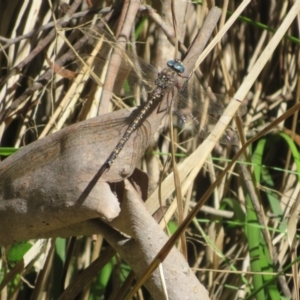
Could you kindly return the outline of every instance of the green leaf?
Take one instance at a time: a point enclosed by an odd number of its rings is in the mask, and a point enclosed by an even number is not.
[[[14,244],[10,249],[7,255],[7,258],[10,263],[15,263],[20,261],[26,253],[32,246],[32,244],[28,242],[19,242],[21,243]]]
[[[0,155],[5,156],[9,156],[13,154],[19,150],[19,148],[5,147],[0,147]]]

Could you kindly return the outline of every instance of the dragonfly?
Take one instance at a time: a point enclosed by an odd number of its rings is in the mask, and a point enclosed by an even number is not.
[[[178,76],[182,76],[185,70],[184,66],[180,60],[169,60],[166,67],[160,72],[142,59],[130,54],[119,46],[111,37],[107,38],[107,34],[105,33],[104,45],[95,59],[94,63],[102,72],[107,61],[107,54],[113,49],[114,52],[121,56],[122,63],[115,68],[118,78],[115,82],[113,93],[120,93],[125,90],[124,85],[133,90],[135,85],[141,87],[140,95],[143,95],[143,89],[151,96],[145,103],[139,113],[129,125],[121,138],[109,155],[102,167],[103,173],[108,172],[131,136],[139,127],[144,120],[148,112],[167,95],[170,95],[169,104],[173,103],[176,107],[175,114],[178,118],[178,124],[185,128],[188,120],[192,120],[194,130],[203,138],[208,137],[210,125],[216,123],[219,116],[221,116],[225,108],[225,100],[228,96],[215,94],[199,86],[191,88],[190,80],[186,80],[182,87],[178,85]],[[232,130],[229,129],[220,139],[220,143],[227,144],[237,145],[239,141],[237,134]],[[176,98],[172,100],[172,91],[176,88],[178,91]],[[238,114],[243,115],[246,111],[246,107],[242,106]],[[93,39],[99,40],[99,36],[93,32]],[[100,36],[103,37],[103,32]]]
[[[165,94],[169,92],[177,83],[177,78],[178,74],[183,73],[185,69],[183,65],[180,60],[171,60],[167,62],[168,67],[163,70],[162,72],[158,73],[158,77],[155,81],[156,87],[152,93],[151,97],[129,127],[128,127],[123,136],[109,156],[105,163],[108,169],[109,169],[118,156],[118,155],[123,148],[127,141],[131,135],[137,128],[144,118],[147,113],[156,102],[162,100]]]

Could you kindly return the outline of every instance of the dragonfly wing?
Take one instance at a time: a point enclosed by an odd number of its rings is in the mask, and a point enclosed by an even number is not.
[[[93,61],[91,73],[91,78],[102,88],[106,81],[114,83],[109,88],[116,96],[121,98],[133,96],[144,91],[149,92],[153,90],[155,86],[154,82],[157,77],[157,70],[151,65],[141,58],[122,48],[114,37],[102,29],[94,29],[90,28],[84,30],[84,34],[89,36],[89,43],[82,50],[81,57],[85,60],[77,59],[80,65],[84,64],[86,60],[92,57]],[[113,56],[120,56],[120,63],[112,59]]]
[[[225,95],[215,94],[204,89],[199,85],[191,84],[190,82],[182,87],[178,96],[175,101],[175,106],[174,110],[176,119],[175,123],[180,127],[189,131],[194,135],[196,134],[205,139],[208,137],[213,127],[218,121],[225,109],[227,102],[235,100]],[[237,132],[232,127],[228,127],[219,141],[220,143],[224,144],[239,145],[239,140]],[[242,105],[239,114],[242,115],[246,113],[246,106]]]

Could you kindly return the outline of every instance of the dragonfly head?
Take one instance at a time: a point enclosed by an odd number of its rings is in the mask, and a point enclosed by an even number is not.
[[[179,59],[175,59],[177,60],[169,60],[167,63],[168,67],[172,68],[172,69],[178,73],[182,73],[186,70],[185,69],[182,63]]]

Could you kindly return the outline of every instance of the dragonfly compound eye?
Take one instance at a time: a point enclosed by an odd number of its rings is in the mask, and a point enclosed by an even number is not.
[[[182,73],[186,70],[185,69],[181,61],[177,59],[175,60],[169,60],[167,63],[167,65],[178,73]]]

